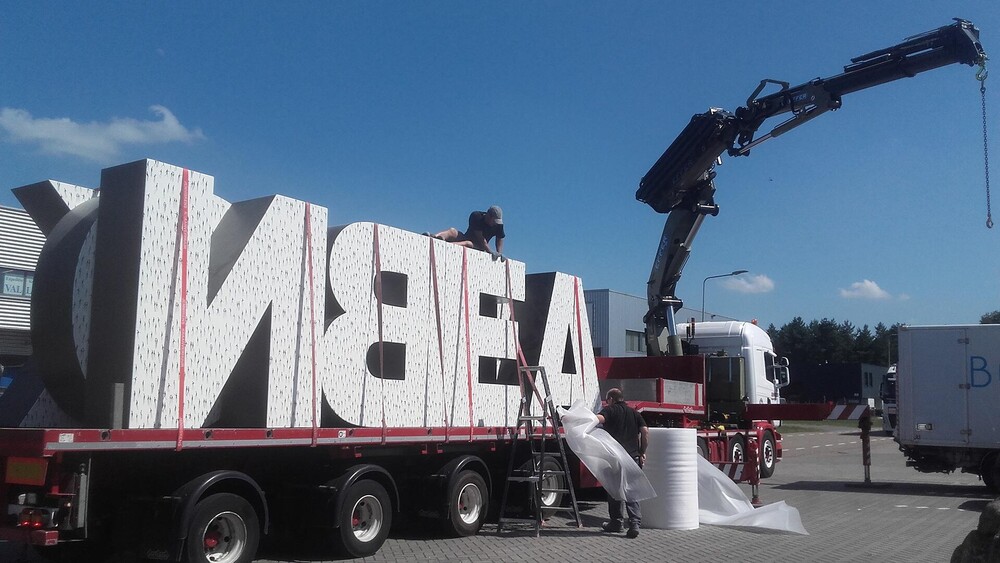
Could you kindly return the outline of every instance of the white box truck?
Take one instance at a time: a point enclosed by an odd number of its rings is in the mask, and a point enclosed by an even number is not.
[[[980,475],[986,486],[996,493],[1000,491],[1000,381],[994,383],[992,374],[1000,365],[1000,325],[953,325],[949,326],[902,326],[899,332],[899,362],[897,366],[898,419],[896,439],[907,458],[907,464],[922,472],[950,472],[956,470]]]

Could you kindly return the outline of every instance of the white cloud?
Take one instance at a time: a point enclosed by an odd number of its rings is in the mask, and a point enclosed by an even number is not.
[[[767,293],[773,291],[775,286],[774,282],[768,276],[761,274],[745,275],[727,278],[723,283],[725,288],[741,293],[753,294],[760,293]]]
[[[842,298],[849,299],[859,299],[878,300],[889,299],[893,296],[878,286],[876,282],[865,279],[864,281],[852,283],[849,289],[840,289],[839,293]]]
[[[47,153],[72,155],[96,161],[107,161],[118,155],[122,146],[127,145],[179,142],[191,142],[205,138],[200,129],[191,130],[183,126],[179,121],[166,107],[155,105],[149,109],[161,119],[154,121],[142,121],[131,118],[114,118],[107,122],[77,123],[68,118],[34,118],[27,110],[12,108],[0,108],[0,128],[9,143],[35,144]]]

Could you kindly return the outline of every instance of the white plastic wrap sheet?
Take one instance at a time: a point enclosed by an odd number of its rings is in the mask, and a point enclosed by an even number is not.
[[[647,454],[643,470],[657,492],[659,497],[641,502],[643,528],[689,530],[699,528],[698,455],[696,430],[692,428],[650,428]]]
[[[558,408],[565,434],[566,442],[580,460],[601,483],[611,497],[618,500],[641,501],[656,497],[656,492],[643,472],[621,445],[603,429],[597,428],[598,418],[579,400],[569,409]]]
[[[798,510],[787,505],[782,501],[755,509],[741,489],[727,476],[706,459],[698,455],[698,481],[699,519],[702,524],[758,527],[809,535],[802,524]]]
[[[559,409],[568,445],[597,479],[601,482],[612,497],[617,499],[646,500],[656,497],[656,492],[645,476],[620,445],[606,432],[596,427],[598,423],[596,416],[581,402],[577,402],[569,409]],[[755,509],[743,492],[731,479],[702,457],[697,455],[699,520],[701,524],[757,527],[808,535],[797,510],[781,501]]]

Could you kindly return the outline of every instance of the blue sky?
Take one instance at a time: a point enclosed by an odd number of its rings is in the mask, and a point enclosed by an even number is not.
[[[1000,53],[1000,11],[992,0],[961,2],[626,2],[233,2],[9,3],[0,16],[0,205],[19,206],[8,189],[50,178],[96,188],[102,168],[149,157],[214,175],[217,193],[231,202],[279,193],[329,207],[331,224],[373,221],[419,232],[463,225],[469,211],[499,204],[505,209],[506,254],[527,263],[528,272],[562,271],[582,276],[585,286],[642,295],[665,217],[633,198],[638,181],[693,116],[712,106],[735,110],[764,77],[797,83],[838,74],[851,58],[965,17],[978,24],[986,51]],[[708,311],[779,326],[794,318],[847,320],[860,325],[977,323],[981,314],[1000,309],[1000,227],[987,231],[979,86],[973,67],[953,65],[844,97],[845,106],[717,168],[719,216],[706,220],[677,291],[689,307],[700,308],[704,277],[745,268],[744,276],[707,281]],[[1000,76],[987,81],[990,138],[1000,146]],[[1000,171],[993,170],[994,187],[1000,192]]]

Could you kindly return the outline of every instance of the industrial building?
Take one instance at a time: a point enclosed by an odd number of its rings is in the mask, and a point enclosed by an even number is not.
[[[37,259],[46,240],[26,211],[0,206],[0,364],[6,368],[0,376],[0,394],[9,385],[12,374],[31,354],[30,325],[30,302]]]
[[[626,356],[646,356],[644,317],[650,308],[645,298],[606,289],[591,289],[584,292],[595,356],[621,357]],[[678,322],[685,322],[693,318],[700,321],[703,314],[701,310],[683,307],[674,314]],[[705,321],[736,320],[722,315],[705,313]]]
[[[792,383],[783,391],[783,395],[791,402],[815,403],[820,402],[849,403],[864,403],[868,401],[877,408],[881,408],[879,393],[883,375],[886,371],[886,366],[855,362],[853,363],[831,363],[793,366]]]

